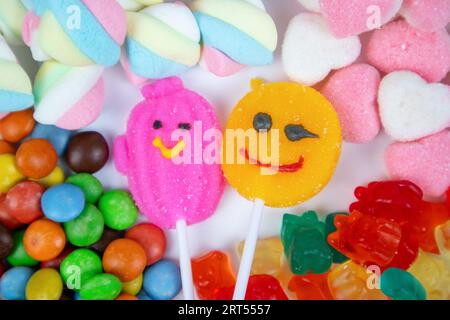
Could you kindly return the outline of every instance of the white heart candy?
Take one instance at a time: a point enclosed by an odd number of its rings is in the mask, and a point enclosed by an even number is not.
[[[393,72],[384,77],[381,82],[378,94],[378,100],[381,120],[386,132],[393,138],[399,141],[411,141],[419,139],[438,132],[450,126],[450,87],[439,83],[433,84],[429,84],[417,74],[409,71]]]
[[[292,19],[286,32],[283,47],[282,58],[285,71],[290,79],[306,85],[313,85],[323,80],[332,70],[341,68],[351,64],[359,57],[361,50],[361,42],[357,36],[340,39],[335,38],[331,33],[325,21],[320,15],[312,13],[302,13]]]

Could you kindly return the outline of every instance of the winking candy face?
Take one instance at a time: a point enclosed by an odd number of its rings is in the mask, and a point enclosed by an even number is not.
[[[314,89],[294,83],[283,82],[275,83],[265,83],[254,79],[252,83],[253,90],[242,99],[233,110],[227,125],[223,145],[224,162],[222,168],[228,181],[241,195],[250,200],[261,199],[269,207],[289,207],[303,202],[317,194],[326,186],[333,174],[340,155],[342,138],[340,124],[336,113],[329,101]],[[242,129],[254,134],[240,147],[237,138],[229,138],[230,130]],[[235,148],[233,162],[226,158],[226,153]],[[258,140],[256,149],[254,145],[256,136]],[[266,145],[267,152],[260,152]]]

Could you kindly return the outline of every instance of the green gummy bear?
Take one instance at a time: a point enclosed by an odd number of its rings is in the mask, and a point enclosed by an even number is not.
[[[325,224],[319,220],[315,211],[309,211],[300,216],[284,214],[281,234],[281,238],[286,256],[290,265],[291,271],[295,274],[302,275],[308,273],[314,273],[318,274],[327,272],[331,266],[332,262],[332,253],[326,240],[325,228]]]
[[[383,293],[387,296],[394,300],[426,300],[426,292],[422,284],[410,273],[404,270],[397,268],[387,268],[382,274],[380,280],[380,286]]]
[[[331,213],[326,217],[325,222],[325,233],[327,238],[329,234],[330,234],[336,231],[337,229],[334,224],[334,220],[337,214],[338,215],[348,215],[348,213],[344,212],[337,212],[335,213]],[[333,261],[335,263],[342,263],[350,259],[344,255],[333,247],[327,242],[329,247],[332,253]]]

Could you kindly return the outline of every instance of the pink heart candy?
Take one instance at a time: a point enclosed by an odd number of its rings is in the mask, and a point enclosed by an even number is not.
[[[378,113],[377,94],[380,81],[380,74],[375,68],[367,64],[355,64],[340,70],[333,74],[323,88],[322,92],[333,105],[338,115],[341,124],[343,137],[345,141],[357,143],[362,143],[369,142],[377,136],[380,130],[381,125]]]
[[[445,130],[439,133],[414,142],[403,143],[399,142],[393,144],[388,147],[385,154],[385,162],[390,176],[394,179],[408,180],[416,184],[421,187],[425,194],[434,197],[440,197],[447,189],[450,185],[450,130]]]
[[[429,82],[438,82],[442,80],[450,70],[450,38],[445,28],[435,32],[424,32],[412,27],[404,20],[399,20],[388,24],[380,30],[376,30],[373,34],[367,48],[367,55],[369,62],[380,70],[386,73],[397,71],[405,70],[414,72],[418,74]]]
[[[338,1],[334,0],[320,0],[321,11],[327,21],[332,33],[337,37],[342,38],[357,35],[380,27],[395,17],[401,6],[402,0],[342,0]]]
[[[424,0],[420,1],[414,0],[404,0],[402,9],[401,10],[401,15],[414,27],[424,31],[436,31],[445,28],[450,21],[450,0]]]

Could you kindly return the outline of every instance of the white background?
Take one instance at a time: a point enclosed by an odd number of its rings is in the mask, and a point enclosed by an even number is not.
[[[265,208],[260,233],[260,238],[279,235],[283,213],[299,214],[307,210],[316,210],[320,215],[326,216],[329,212],[347,210],[349,204],[354,201],[353,191],[356,186],[366,184],[371,181],[387,178],[383,160],[383,152],[391,140],[381,133],[373,142],[361,145],[344,143],[341,158],[334,177],[324,191],[312,199],[297,207],[282,209]],[[197,67],[182,76],[186,87],[203,95],[215,108],[222,125],[225,126],[229,114],[238,101],[249,89],[249,81],[254,77],[259,77],[267,81],[287,81],[280,59],[281,45],[287,25],[291,18],[303,10],[296,0],[266,0],[265,3],[268,11],[276,22],[279,34],[279,44],[274,65],[258,68],[248,68],[233,77],[219,78]],[[216,249],[229,252],[236,270],[238,266],[236,251],[236,244],[245,238],[249,221],[252,204],[227,186],[222,199],[215,214],[207,220],[189,228],[190,248],[193,258],[212,250]],[[141,99],[139,89],[128,82],[120,66],[117,66],[105,72],[106,94],[105,107],[99,119],[85,130],[95,130],[101,132],[107,139],[111,148],[115,136],[124,133],[129,112]],[[127,188],[127,180],[116,171],[112,159],[96,176],[102,181],[106,188]],[[167,257],[177,258],[176,233],[172,230],[166,231],[168,239]],[[34,73],[36,66],[31,63],[27,50],[15,48],[20,60],[26,65],[29,72]],[[366,35],[362,42],[368,41]]]

